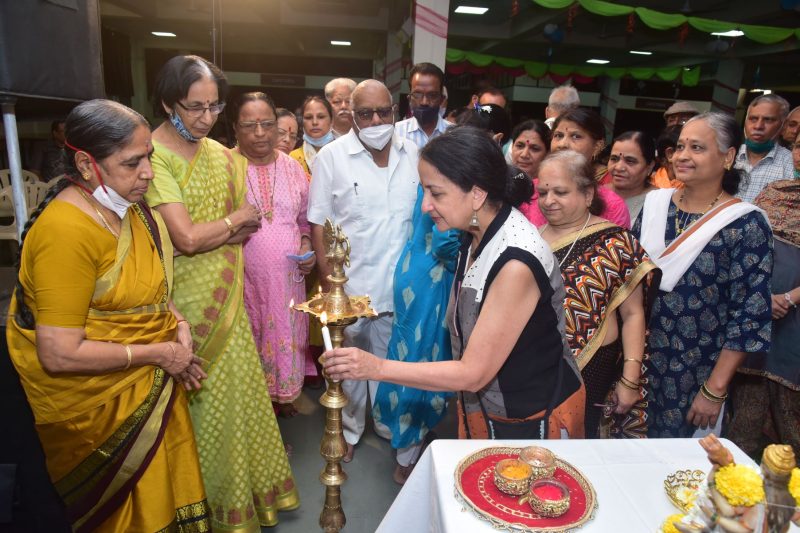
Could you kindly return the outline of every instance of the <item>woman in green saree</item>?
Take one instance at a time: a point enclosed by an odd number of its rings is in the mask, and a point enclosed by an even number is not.
[[[153,132],[153,168],[155,176],[145,200],[162,215],[178,255],[174,258],[174,302],[191,324],[196,355],[206,359],[208,378],[202,389],[190,398],[190,406],[214,531],[254,532],[277,523],[277,511],[298,508],[299,500],[279,431],[243,303],[242,240],[259,228],[262,212],[245,201],[246,159],[207,137],[223,107],[227,83],[220,69],[198,56],[177,56],[168,61],[160,72],[153,95],[156,113],[169,118]]]

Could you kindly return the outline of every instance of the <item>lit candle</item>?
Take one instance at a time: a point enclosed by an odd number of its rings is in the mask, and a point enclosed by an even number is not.
[[[327,313],[323,311],[323,312],[320,316],[320,321],[322,325],[321,331],[324,343],[325,350],[329,351],[333,349],[331,340],[329,330],[327,326]]]

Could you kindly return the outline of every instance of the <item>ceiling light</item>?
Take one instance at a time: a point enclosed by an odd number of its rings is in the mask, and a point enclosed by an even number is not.
[[[765,89],[755,88],[748,91],[752,93],[759,92],[763,93],[765,95],[771,94],[773,92],[769,89]]]
[[[489,8],[483,7],[465,6],[461,5],[455,9],[455,13],[465,14],[482,15],[486,13]]]
[[[332,40],[331,39],[330,44],[336,46],[351,46],[351,42],[349,41],[336,40]]]
[[[647,56],[652,55],[652,52],[646,51],[645,51],[632,50],[628,52],[631,54],[640,55],[647,55]]]
[[[603,59],[602,59],[590,59],[586,61],[587,63],[598,64],[607,64],[611,61]]]
[[[176,34],[171,32],[167,32],[153,31],[151,34],[158,37],[176,37]]]
[[[729,30],[731,31],[723,32],[713,32],[710,34],[714,36],[727,37],[740,37],[744,35],[744,32],[740,30]]]

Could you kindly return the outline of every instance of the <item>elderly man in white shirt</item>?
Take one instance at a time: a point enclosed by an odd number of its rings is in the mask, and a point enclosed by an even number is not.
[[[309,196],[308,219],[312,226],[312,243],[317,254],[321,277],[325,281],[330,270],[325,257],[322,226],[327,217],[341,225],[351,244],[350,266],[345,270],[349,280],[344,289],[351,295],[369,295],[379,317],[360,320],[345,330],[345,343],[385,357],[392,326],[393,300],[392,280],[396,264],[409,234],[419,179],[417,167],[418,151],[415,143],[394,134],[394,108],[389,90],[378,80],[365,80],[356,86],[351,97],[354,128],[347,134],[325,146],[317,155]],[[354,447],[364,432],[368,390],[373,402],[378,382],[344,381],[343,388],[350,400],[343,410],[344,437],[349,447],[344,462],[351,461]],[[388,428],[377,422],[376,431],[385,438],[391,438]]]
[[[396,135],[409,139],[421,149],[432,139],[446,131],[452,124],[444,120],[440,115],[440,105],[445,97],[444,90],[444,73],[439,67],[431,63],[425,62],[414,65],[410,73],[409,82],[411,91],[408,96],[412,117],[398,122],[395,126]]]

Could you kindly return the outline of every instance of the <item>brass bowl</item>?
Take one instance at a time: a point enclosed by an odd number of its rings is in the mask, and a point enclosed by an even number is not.
[[[570,506],[570,497],[569,490],[565,484],[554,478],[543,478],[532,482],[530,488],[528,496],[528,502],[534,512],[545,517],[557,517],[562,515],[568,511]],[[560,493],[560,498],[544,498],[537,494],[538,490],[545,489],[551,490],[555,487]]]
[[[527,492],[530,486],[531,466],[519,459],[511,458],[501,460],[495,465],[494,476],[494,483],[501,492],[511,495],[521,495]]]
[[[531,446],[523,448],[519,455],[520,459],[530,465],[532,469],[532,474],[531,479],[534,480],[553,477],[556,469],[556,456],[549,450],[539,446]]]

